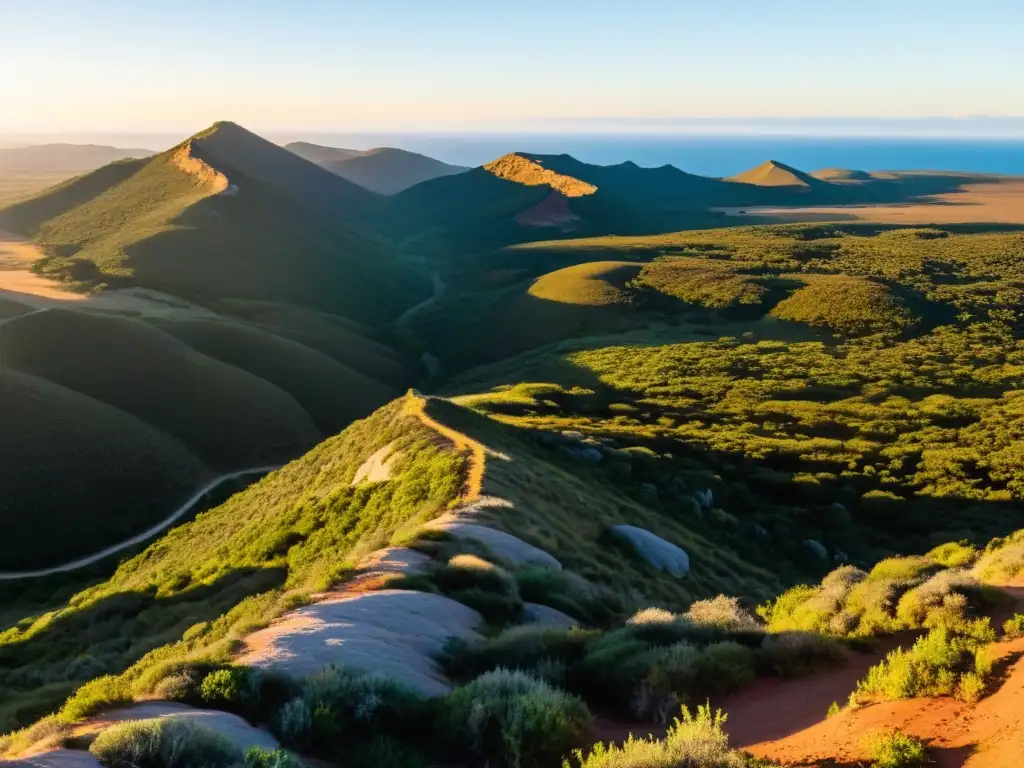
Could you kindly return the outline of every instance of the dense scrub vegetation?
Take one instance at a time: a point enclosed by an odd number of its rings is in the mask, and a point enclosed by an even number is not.
[[[621,484],[639,490],[638,482],[653,483],[669,508],[684,502],[668,494],[677,479],[702,470],[709,479],[716,505],[740,526],[760,526],[776,544],[818,541],[831,550],[876,559],[885,551],[905,552],[968,536],[977,541],[1014,529],[1024,492],[1018,437],[1021,429],[1020,397],[1024,346],[1008,324],[988,321],[964,328],[942,327],[913,339],[889,343],[876,336],[837,345],[732,339],[649,347],[629,345],[538,352],[463,376],[450,385],[453,391],[496,390],[463,401],[517,427],[548,432],[569,430],[593,441],[614,440],[621,452],[605,451],[600,466]],[[524,380],[551,384],[508,388],[508,384]]]
[[[463,483],[463,456],[435,444],[436,436],[404,414],[400,400],[364,420],[192,522],[174,529],[139,555],[123,563],[109,580],[76,594],[60,606],[32,614],[0,634],[0,717],[9,725],[26,722],[51,709],[81,683],[107,673],[117,673],[139,662],[120,678],[104,679],[83,693],[71,711],[82,711],[103,701],[117,701],[151,688],[154,668],[166,669],[191,657],[222,659],[232,651],[232,642],[342,577],[359,556],[386,544],[395,532],[440,513],[457,495]],[[359,465],[378,449],[393,442],[400,455],[390,482],[350,485]]]
[[[559,340],[644,329],[650,332],[668,325],[682,339],[750,333],[759,338],[851,338],[874,334],[907,336],[918,326],[926,330],[942,324],[967,325],[995,317],[1013,323],[1023,300],[1019,262],[1024,246],[1024,235],[995,227],[950,226],[931,229],[836,224],[751,227],[633,237],[582,238],[517,245],[469,262],[452,271],[452,289],[443,301],[417,319],[419,333],[450,370],[493,361]],[[568,278],[593,271],[586,263],[636,263],[640,274],[601,302],[581,302],[587,283]],[[537,290],[546,286],[544,301],[537,301]]]

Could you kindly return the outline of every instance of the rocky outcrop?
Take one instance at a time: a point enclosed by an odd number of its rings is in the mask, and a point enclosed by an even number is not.
[[[428,524],[427,528],[444,531],[456,538],[469,539],[482,543],[497,556],[515,566],[530,565],[538,565],[561,571],[562,565],[558,560],[548,553],[514,536],[495,529],[464,521],[452,516],[444,516]]]
[[[678,578],[688,575],[690,567],[689,557],[685,551],[679,547],[644,529],[629,525],[616,525],[611,528],[612,534],[630,543],[641,557],[653,567],[659,570],[667,572]]]
[[[384,589],[380,591],[341,596],[301,608],[288,614],[283,620],[246,638],[246,650],[236,663],[282,672],[294,676],[309,675],[333,662],[387,676],[430,696],[441,695],[451,687],[434,660],[449,637],[478,638],[475,628],[483,621],[476,611],[447,597],[422,592]]]

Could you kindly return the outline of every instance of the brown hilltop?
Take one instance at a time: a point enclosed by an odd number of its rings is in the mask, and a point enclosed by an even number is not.
[[[542,161],[531,159],[515,153],[511,153],[483,166],[485,170],[500,178],[528,186],[548,186],[567,197],[581,197],[594,194],[598,190],[596,186],[571,176],[557,173],[543,166]]]
[[[773,160],[769,160],[761,165],[740,174],[727,178],[726,181],[749,184],[766,187],[811,187],[825,183],[805,173],[783,163]]]

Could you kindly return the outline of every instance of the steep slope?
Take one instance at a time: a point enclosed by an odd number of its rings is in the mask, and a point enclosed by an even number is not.
[[[757,167],[731,177],[727,178],[726,181],[753,185],[761,187],[795,187],[812,188],[824,184],[825,182],[799,170],[774,160],[770,160]]]
[[[287,145],[286,149],[319,165],[327,170],[364,188],[381,194],[392,195],[422,182],[440,177],[458,174],[470,170],[466,167],[450,165],[424,155],[396,148],[382,147],[363,151],[334,148],[299,142]]]
[[[558,173],[545,166],[543,158],[526,156],[512,153],[504,156],[483,166],[484,169],[496,176],[526,186],[546,186],[570,198],[592,195],[599,190],[596,186],[568,175]]]
[[[545,199],[551,192],[547,187],[530,187],[499,178],[481,167],[464,173],[435,179],[414,186],[387,199],[377,221],[377,230],[390,232],[413,248],[429,255],[453,256],[465,251],[474,252],[490,249],[511,242],[517,242],[530,238],[530,230],[516,223],[515,216]]]
[[[292,395],[310,416],[324,435],[336,433],[355,420],[364,417],[396,396],[397,392],[382,383],[360,373],[310,348],[248,325],[205,320],[159,321],[160,328],[199,352],[250,373],[277,386]]]
[[[231,170],[238,171],[305,206],[324,211],[334,216],[351,216],[364,210],[372,204],[375,196],[363,188],[338,177],[232,122],[220,122],[191,139],[193,155],[230,175]]]
[[[42,379],[5,369],[0,372],[0,483],[0,534],[5,544],[0,571],[33,569],[59,563],[90,553],[141,530],[158,521],[214,474],[181,442],[137,418],[97,400]]]
[[[225,314],[244,319],[248,323],[318,351],[354,370],[394,387],[405,387],[414,375],[407,360],[398,352],[381,341],[376,333],[368,327],[335,314],[322,313],[290,305],[270,302],[231,300],[215,302],[215,307]]]
[[[152,150],[140,149],[123,149],[109,146],[66,144],[48,144],[0,149],[0,173],[42,173],[65,172],[70,174],[90,171],[110,163],[132,158],[145,158],[155,154]]]
[[[147,162],[134,161],[109,167],[0,212],[0,227],[33,236],[50,254],[37,267],[40,271],[92,286],[102,283],[112,287],[143,285],[201,302],[224,297],[271,299],[339,312],[360,320],[387,321],[429,292],[429,281],[402,263],[380,238],[364,233],[353,221],[374,205],[374,195],[230,123],[221,123]]]
[[[171,336],[146,323],[134,319],[101,316],[54,309],[0,326],[0,365],[7,369],[43,378],[127,413],[173,436],[215,469],[224,471],[283,462],[315,443],[321,436],[307,414],[289,394],[265,380],[194,351]]]

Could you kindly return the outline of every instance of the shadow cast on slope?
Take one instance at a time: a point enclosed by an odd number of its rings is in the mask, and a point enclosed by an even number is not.
[[[187,588],[187,576],[183,574],[179,592],[171,596],[161,596],[154,590],[114,593],[80,607],[73,604],[61,611],[25,619],[0,637],[0,729],[4,730],[25,725],[58,708],[72,691],[80,685],[99,676],[122,671],[153,649],[180,639],[185,631],[196,624],[213,621],[247,597],[281,587],[287,574],[283,568],[247,568],[235,570],[213,583]],[[22,632],[29,634],[23,639],[18,639]]]

